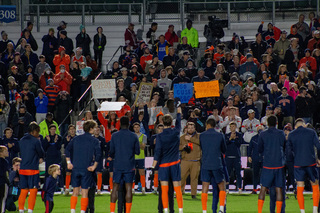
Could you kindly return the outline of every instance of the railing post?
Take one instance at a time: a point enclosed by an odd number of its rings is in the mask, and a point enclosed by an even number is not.
[[[230,7],[230,2],[228,2],[227,5],[227,14],[228,26],[228,30],[230,30],[231,22],[230,24],[231,17],[230,19],[231,14]]]
[[[319,0],[317,0],[317,15],[319,15]]]
[[[272,5],[272,20],[273,26],[275,23],[275,8],[276,10],[275,5],[275,0],[273,0]]]
[[[23,31],[24,27],[24,11],[23,4],[23,0],[18,1],[20,2],[20,6],[19,10],[20,8],[20,12],[21,20],[20,18],[21,26],[21,31]]]
[[[37,32],[40,32],[40,5],[37,5]]]
[[[131,18],[132,14],[131,9],[132,9],[132,5],[130,3],[129,6],[129,12],[128,19],[128,23],[131,23],[132,19],[132,16]]]
[[[184,23],[184,1],[182,0],[180,0],[180,17],[181,29],[183,30],[185,26]]]
[[[142,28],[144,32],[144,28],[146,21],[146,0],[143,0],[142,8],[140,8],[144,11],[143,12],[142,20],[143,18],[142,23]]]
[[[85,6],[83,3],[82,8],[82,25],[86,26],[85,25]]]

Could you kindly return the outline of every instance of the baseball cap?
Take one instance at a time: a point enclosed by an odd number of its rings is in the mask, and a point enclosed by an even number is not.
[[[252,109],[249,109],[247,113],[248,114],[254,113],[256,112]]]

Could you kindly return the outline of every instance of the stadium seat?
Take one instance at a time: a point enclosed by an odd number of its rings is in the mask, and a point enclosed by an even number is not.
[[[93,12],[104,12],[105,10],[104,6],[100,5],[90,5],[90,10]],[[98,4],[100,3],[103,4],[107,2],[104,0],[94,0],[96,1],[91,1],[92,4]]]
[[[317,6],[317,1],[319,0],[311,0],[310,4],[312,8],[316,8]]]
[[[311,2],[308,0],[298,0],[300,1],[295,1],[295,7],[297,8],[301,8],[301,9],[305,8],[309,8],[311,6]]]
[[[104,9],[107,11],[112,12],[117,12],[118,10],[118,5],[105,5]],[[109,0],[107,1],[105,2],[107,3],[120,3],[116,0]]]
[[[249,7],[249,3],[235,3],[234,10],[235,8],[235,11],[243,10],[247,10]],[[237,2],[236,0],[234,1]]]
[[[61,1],[57,0],[51,0],[49,1],[48,2],[47,11],[50,13],[56,13],[61,12],[61,7],[60,5],[56,6],[58,5],[49,5],[52,4],[61,4]]]
[[[261,10],[265,9],[265,7],[264,2],[257,0],[251,0],[250,3],[250,8],[253,9],[257,10]]]
[[[29,3],[34,4],[44,4],[47,3],[43,0],[33,0]],[[30,6],[30,13],[35,14],[37,13],[37,6]],[[47,11],[47,10],[46,6],[40,6],[40,13],[46,13]]]

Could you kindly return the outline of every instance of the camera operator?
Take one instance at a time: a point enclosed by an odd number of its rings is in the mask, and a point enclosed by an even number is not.
[[[195,125],[193,122],[188,122],[186,126],[187,128],[187,133],[182,135],[180,138],[180,145],[179,149],[182,150],[181,153],[181,183],[182,191],[184,191],[185,186],[187,177],[190,175],[191,194],[192,198],[192,199],[196,199],[197,192],[198,178],[200,170],[200,159],[201,157],[200,142],[199,138],[200,134],[196,132]]]
[[[213,45],[214,46],[215,46],[220,43],[220,39],[224,37],[224,32],[223,28],[227,28],[228,26],[228,21],[226,20],[222,20],[218,18],[215,17],[217,16],[208,16],[209,23],[207,24],[209,25],[205,25],[203,34],[204,36],[207,40],[207,46]]]

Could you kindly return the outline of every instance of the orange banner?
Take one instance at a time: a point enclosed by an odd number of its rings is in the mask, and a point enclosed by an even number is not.
[[[219,89],[219,84],[218,80],[213,80],[215,81],[203,82],[194,82],[195,97],[198,99],[198,98],[213,97],[218,97],[220,96]]]

